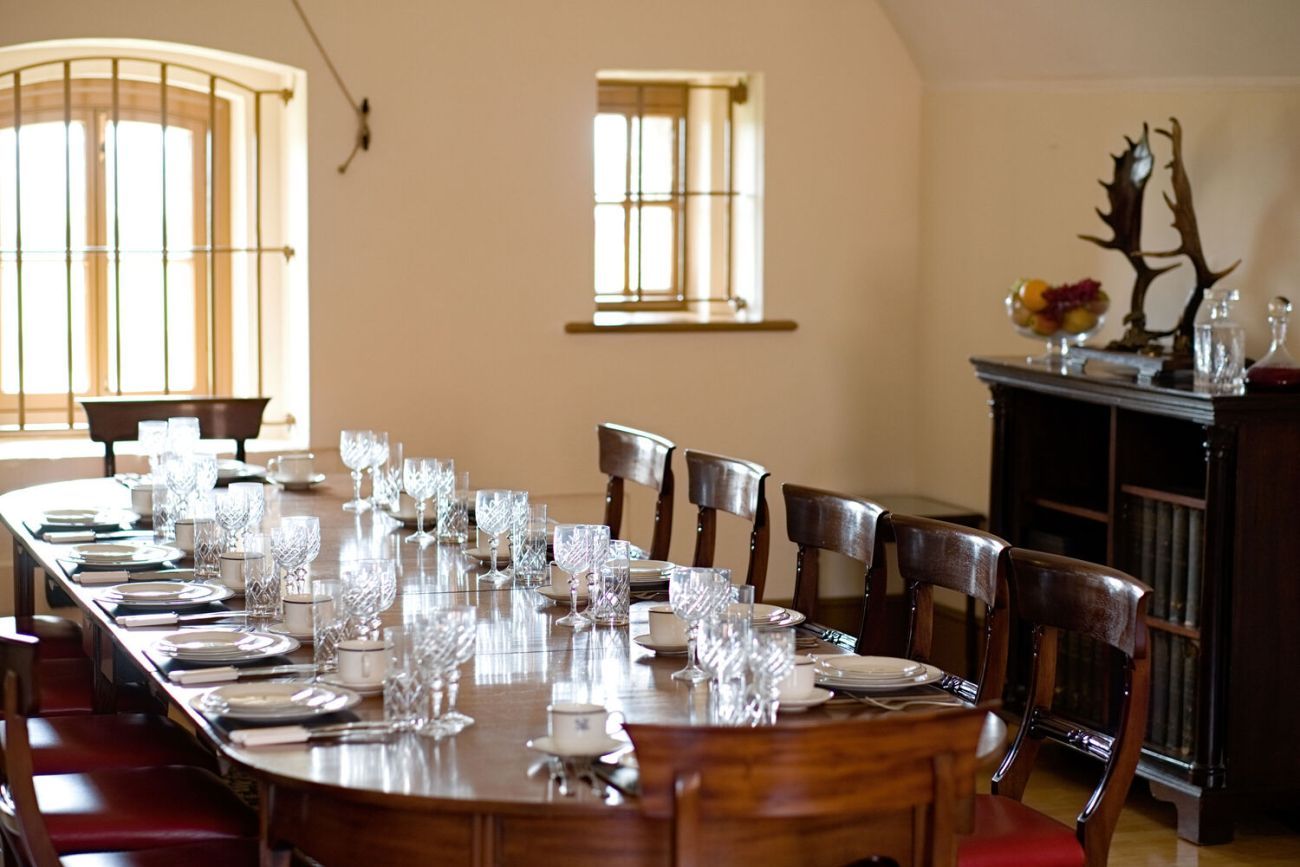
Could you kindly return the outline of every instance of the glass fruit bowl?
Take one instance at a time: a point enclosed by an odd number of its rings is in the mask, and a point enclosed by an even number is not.
[[[1029,357],[1029,361],[1059,366],[1072,345],[1080,345],[1101,328],[1110,300],[1097,281],[1086,278],[1075,283],[1050,286],[1044,281],[1036,279],[1016,281],[1005,300],[1008,315],[1020,335],[1045,341],[1047,353],[1040,357]]]

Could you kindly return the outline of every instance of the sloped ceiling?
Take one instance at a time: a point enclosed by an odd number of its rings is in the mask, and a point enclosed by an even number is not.
[[[1044,82],[1229,78],[1238,79],[1300,78],[1300,0],[878,0],[909,49],[927,85],[940,87]]]

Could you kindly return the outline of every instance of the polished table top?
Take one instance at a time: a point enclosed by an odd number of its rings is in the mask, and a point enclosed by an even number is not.
[[[57,562],[62,547],[35,539],[23,523],[49,508],[129,507],[127,488],[109,478],[43,485],[0,495],[0,517],[42,567],[52,572],[85,613],[152,678],[158,689],[230,758],[262,778],[286,785],[339,787],[386,796],[441,799],[443,809],[467,804],[516,811],[547,803],[556,808],[631,810],[636,806],[612,788],[597,796],[581,785],[573,796],[561,796],[547,771],[545,757],[525,747],[526,741],[547,733],[546,706],[555,701],[588,701],[607,706],[634,722],[702,724],[707,720],[707,687],[691,687],[670,678],[685,663],[681,657],[657,657],[630,639],[646,631],[646,602],[633,605],[631,628],[590,628],[576,632],[553,623],[566,611],[529,588],[480,586],[476,576],[483,567],[453,547],[434,546],[424,549],[401,541],[411,530],[382,527],[368,514],[354,515],[339,508],[350,492],[347,478],[339,476],[308,492],[280,492],[280,515],[311,514],[321,517],[323,546],[311,569],[313,577],[336,577],[341,562],[370,557],[392,557],[399,563],[399,596],[384,618],[386,626],[429,608],[454,603],[474,604],[479,614],[477,654],[464,668],[458,708],[476,719],[476,724],[441,742],[412,736],[381,744],[326,744],[242,749],[231,744],[224,729],[190,707],[190,700],[208,687],[182,687],[168,682],[147,651],[158,638],[177,627],[126,630],[116,626],[95,601],[105,588],[70,581]],[[867,705],[853,703],[782,716],[779,725],[812,725],[824,719],[880,713]],[[1005,739],[1006,727],[991,713],[979,753],[996,755]],[[356,709],[362,719],[382,719],[382,698],[370,697]],[[310,644],[293,654],[294,661],[311,661]]]

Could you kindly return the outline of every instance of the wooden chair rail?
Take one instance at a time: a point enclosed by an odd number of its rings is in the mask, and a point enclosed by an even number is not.
[[[236,460],[246,460],[245,442],[259,436],[264,410],[270,398],[169,396],[144,398],[85,398],[80,401],[86,413],[90,440],[105,443],[105,475],[110,476],[116,472],[114,445],[120,441],[133,441],[138,439],[138,422],[149,420],[163,420],[175,416],[193,416],[199,419],[201,437],[212,439],[233,439],[236,443]]]
[[[674,485],[671,460],[675,445],[670,441],[658,435],[611,423],[597,425],[599,469],[608,476],[604,520],[614,537],[620,536],[624,501],[624,483],[628,480],[658,492],[650,553],[652,559],[664,560],[668,558],[671,538]]]
[[[755,598],[761,600],[764,593],[770,543],[770,523],[765,491],[766,481],[771,474],[761,465],[737,459],[687,449],[685,456],[688,472],[688,500],[698,507],[696,542],[692,565],[706,567],[713,566],[716,544],[716,523],[719,510],[752,523],[749,554],[745,582],[755,588]]]

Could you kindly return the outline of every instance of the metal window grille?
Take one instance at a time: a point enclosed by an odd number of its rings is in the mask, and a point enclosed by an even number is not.
[[[286,261],[294,255],[291,246],[266,244],[262,226],[263,100],[267,96],[289,103],[293,91],[258,89],[219,73],[179,63],[141,60],[137,57],[98,55],[39,62],[0,72],[0,134],[12,129],[12,210],[0,207],[0,222],[12,213],[11,245],[0,245],[0,290],[14,292],[16,321],[0,329],[0,340],[15,340],[16,372],[7,379],[17,386],[0,389],[0,431],[71,430],[85,425],[76,398],[89,395],[124,394],[123,357],[132,349],[123,343],[123,262],[147,262],[161,271],[162,390],[128,390],[133,394],[173,394],[172,321],[169,265],[174,257],[193,256],[195,273],[202,271],[202,297],[194,300],[195,346],[203,348],[206,358],[194,362],[194,387],[185,393],[214,394],[229,382],[230,328],[219,346],[218,306],[229,305],[229,273],[233,257],[252,257],[251,310],[256,314],[254,349],[257,393],[263,393],[264,346],[264,257],[272,253]],[[161,245],[124,244],[121,220],[123,199],[134,194],[119,185],[123,119],[142,115],[130,108],[129,94],[151,86],[157,94],[156,122],[160,131],[157,163]],[[25,278],[35,266],[61,256],[65,267],[63,339],[66,343],[66,388],[57,408],[51,400],[59,396],[30,390],[27,349],[32,342],[53,339],[48,320],[40,333],[32,333],[23,308],[33,287],[25,286]],[[23,207],[58,187],[53,178],[43,175],[36,190],[24,185],[23,129],[58,113],[63,123],[63,243],[60,249],[23,241]],[[181,244],[171,244],[168,214],[168,129],[178,125],[177,101],[187,101],[191,116],[206,116],[206,122],[194,127],[192,172],[203,171],[202,189],[193,193],[193,207],[203,209],[202,230]],[[218,118],[229,106],[218,89],[245,94],[252,106],[251,151],[240,156],[249,164],[251,244],[230,244],[229,213],[220,226],[218,202],[227,197],[233,136],[219,134]],[[103,232],[87,232],[86,243],[74,243],[74,183],[86,189],[85,211],[104,221]],[[87,271],[83,316],[90,325],[77,334],[73,274],[78,265]],[[87,141],[82,180],[74,178],[74,123],[84,125],[80,135]],[[104,122],[89,123],[82,92],[98,89]],[[80,388],[75,380],[77,353],[84,353],[90,374]],[[156,69],[156,76],[123,75],[123,65]],[[61,90],[61,112],[50,106]]]
[[[599,80],[597,114],[624,117],[627,131],[624,160],[625,184],[615,197],[596,189],[595,202],[598,226],[602,208],[622,209],[622,287],[602,285],[598,275],[595,295],[598,310],[684,310],[694,305],[717,303],[743,306],[733,284],[733,217],[736,192],[733,168],[735,159],[734,107],[747,101],[746,82],[713,83],[619,80]],[[701,179],[692,162],[696,160],[690,129],[700,127],[699,110],[693,95],[702,91],[716,92],[726,98],[724,116],[708,125],[708,134],[721,139],[720,164],[711,170],[712,179]],[[646,285],[646,214],[651,208],[669,212],[671,221],[670,281]],[[665,190],[648,187],[645,133],[648,119],[666,119],[672,126],[670,186]],[[707,236],[715,238],[722,252],[723,275],[710,279],[691,272],[692,257],[704,255],[702,233],[692,228],[692,220],[707,220]],[[598,263],[602,252],[598,227],[597,253]]]

